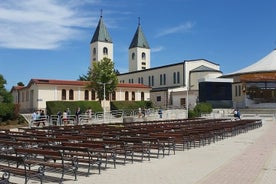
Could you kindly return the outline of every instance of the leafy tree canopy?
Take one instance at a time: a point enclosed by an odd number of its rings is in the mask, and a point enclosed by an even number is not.
[[[25,86],[23,82],[19,82],[18,81],[17,86]]]
[[[89,66],[88,71],[86,75],[84,74],[82,74],[81,77],[80,75],[78,80],[81,81],[91,81],[91,76],[92,76],[91,72],[91,68]]]
[[[0,104],[1,102],[6,103],[12,103],[13,99],[12,100],[12,96],[5,88],[6,80],[4,78],[2,74],[0,74]]]
[[[105,95],[106,97],[114,91],[115,91],[116,87],[118,83],[117,73],[114,69],[114,63],[108,58],[103,58],[102,60],[97,62],[93,62],[93,67],[89,69],[87,75],[82,75],[79,80],[90,81],[90,85],[87,87],[94,89],[97,93],[100,101],[104,99],[104,87],[105,89]]]

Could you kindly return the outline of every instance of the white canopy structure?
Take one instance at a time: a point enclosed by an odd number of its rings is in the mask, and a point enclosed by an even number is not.
[[[274,50],[264,57],[255,63],[249,66],[237,71],[226,75],[226,76],[242,74],[249,73],[265,72],[269,72],[276,71],[276,49],[274,49]]]

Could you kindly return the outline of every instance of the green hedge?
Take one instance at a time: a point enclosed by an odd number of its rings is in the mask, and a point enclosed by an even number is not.
[[[212,111],[212,105],[209,103],[198,103],[193,110],[189,110],[188,113],[189,118],[199,117],[202,115],[200,114],[207,113],[211,113]]]
[[[103,110],[100,103],[97,101],[71,101],[73,102],[65,101],[48,101],[46,102],[47,114],[50,115],[56,115],[59,111],[62,112],[68,108],[69,108],[72,114],[74,114],[78,107],[80,107],[82,113],[83,113],[89,108],[91,108],[93,112],[102,112]]]
[[[15,109],[15,105],[12,103],[0,103],[0,120],[4,121],[9,120],[15,119],[16,117]]]
[[[151,101],[115,101],[110,103],[111,107],[111,110],[126,110],[133,109],[144,108],[149,109],[147,108],[152,108],[153,106]]]

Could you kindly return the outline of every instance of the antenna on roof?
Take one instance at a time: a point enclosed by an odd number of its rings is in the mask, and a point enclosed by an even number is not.
[[[100,17],[102,17],[103,11],[101,8],[100,13]]]

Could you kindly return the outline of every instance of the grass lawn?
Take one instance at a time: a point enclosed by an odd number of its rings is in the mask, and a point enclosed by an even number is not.
[[[19,124],[18,121],[19,120],[7,120],[9,121],[1,122],[0,123],[0,129],[10,129],[14,128],[25,127],[29,125],[27,123],[23,123]]]

